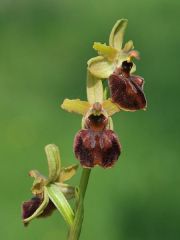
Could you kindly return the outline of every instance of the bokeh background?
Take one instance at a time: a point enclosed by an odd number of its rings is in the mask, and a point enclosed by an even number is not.
[[[107,42],[110,30],[118,18],[129,18],[129,24],[126,33],[125,40],[133,39],[136,48],[141,52],[141,60],[137,64],[137,73],[146,79],[145,90],[148,101],[148,110],[133,113],[121,112],[114,117],[115,129],[119,136],[123,147],[123,152],[118,162],[114,168],[106,170],[97,167],[93,170],[87,193],[85,205],[85,217],[81,239],[86,240],[98,239],[109,240],[180,240],[180,148],[179,144],[180,116],[179,102],[180,80],[179,54],[180,34],[179,26],[180,22],[179,16],[180,0],[141,0],[137,1],[131,0],[126,1],[114,0],[108,1],[86,0],[0,0],[0,107],[1,111],[0,124],[0,154],[1,158],[0,177],[1,183],[0,206],[0,235],[2,240],[66,239],[67,228],[60,215],[56,211],[51,218],[36,220],[31,223],[28,228],[24,228],[21,222],[20,206],[22,201],[31,198],[30,188],[33,180],[28,177],[28,170],[35,168],[47,174],[47,166],[44,151],[44,146],[49,143],[54,143],[60,146],[63,165],[67,165],[77,162],[73,155],[72,146],[74,135],[80,128],[81,117],[64,112],[58,107],[65,97],[86,99],[85,87],[86,69],[86,61],[97,54],[92,50],[92,43],[96,41]],[[77,185],[81,170],[72,182]]]

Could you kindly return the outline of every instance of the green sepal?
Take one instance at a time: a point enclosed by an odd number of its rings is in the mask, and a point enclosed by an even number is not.
[[[90,107],[90,104],[86,101],[81,101],[80,99],[76,99],[70,100],[71,99],[66,99],[63,101],[63,105],[62,103],[61,108],[69,112],[73,112],[78,114],[85,115]]]
[[[59,211],[68,225],[71,226],[72,226],[74,218],[74,213],[71,207],[63,193],[60,190],[58,186],[54,184],[51,184],[46,187],[47,189],[48,195],[51,200]]]
[[[106,58],[102,56],[98,56],[93,58],[92,58],[88,60],[88,69],[92,75],[103,80],[103,79],[107,79],[113,72],[115,69],[117,64],[116,61],[110,61]]]
[[[101,79],[97,78],[91,74],[89,70],[87,70],[87,94],[88,102],[91,104],[93,104],[97,102],[102,103],[103,101],[103,87]]]
[[[53,182],[59,177],[61,166],[60,154],[59,149],[55,144],[50,144],[46,146],[45,145],[45,150],[48,162],[49,173],[48,182]]]
[[[112,29],[111,34],[110,32],[109,43],[110,46],[115,48],[116,49],[121,50],[124,36],[125,30],[127,26],[128,22],[128,20],[126,19],[121,19],[117,21]]]

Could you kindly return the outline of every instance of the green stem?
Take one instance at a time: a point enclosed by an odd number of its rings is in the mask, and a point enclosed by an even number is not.
[[[83,199],[84,199],[88,183],[90,174],[91,173],[91,169],[83,168],[82,174],[81,176],[79,188]]]
[[[83,221],[84,213],[84,200],[87,187],[89,179],[90,173],[91,173],[91,169],[87,169],[83,168],[81,177],[80,182],[79,188],[80,194],[79,199],[77,204],[77,208],[75,214],[75,216],[73,224],[70,229],[68,237],[68,240],[78,240],[80,235]]]

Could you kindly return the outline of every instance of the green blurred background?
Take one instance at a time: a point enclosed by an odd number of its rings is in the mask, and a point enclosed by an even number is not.
[[[106,170],[97,167],[93,170],[87,193],[85,205],[85,217],[81,239],[86,240],[97,239],[110,240],[180,240],[180,192],[179,188],[180,178],[179,170],[180,164],[179,130],[180,112],[178,105],[180,84],[179,57],[180,32],[179,27],[180,21],[179,17],[180,1],[176,0],[123,1],[117,0],[106,1],[86,0],[46,0],[42,1],[34,0],[0,0],[0,84],[1,134],[0,151],[1,159],[0,232],[1,240],[66,239],[66,226],[61,217],[57,212],[50,218],[33,221],[28,228],[24,228],[21,222],[20,206],[22,201],[31,198],[30,188],[33,180],[28,177],[28,170],[35,168],[47,174],[47,166],[44,151],[44,146],[49,143],[54,143],[60,146],[63,165],[68,165],[76,162],[73,155],[72,146],[74,135],[80,128],[81,117],[64,112],[58,107],[65,97],[86,99],[85,89],[86,61],[97,54],[92,50],[92,43],[96,41],[107,42],[110,31],[116,20],[124,17],[130,19],[125,40],[133,39],[135,46],[141,53],[141,60],[137,65],[137,72],[146,79],[145,90],[148,100],[148,110],[133,113],[123,112],[114,117],[115,129],[119,136],[123,147],[123,152],[118,162],[114,168]],[[77,185],[81,170],[72,182]]]

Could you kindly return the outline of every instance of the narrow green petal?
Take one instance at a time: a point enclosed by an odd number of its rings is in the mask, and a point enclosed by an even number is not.
[[[59,177],[61,166],[60,154],[59,149],[55,144],[50,144],[46,146],[45,145],[45,150],[48,162],[49,172],[49,176],[48,180],[49,182],[53,182]]]
[[[66,199],[64,195],[59,189],[59,187],[54,184],[51,184],[45,188],[47,188],[48,195],[51,200],[59,211],[68,225],[71,226],[73,223],[74,217],[74,213],[71,207]]]
[[[87,98],[89,103],[92,104],[96,103],[97,102],[102,103],[103,101],[103,88],[102,81],[94,76],[87,70]]]
[[[90,104],[86,101],[82,101],[79,99],[71,100],[67,99],[66,98],[61,106],[61,108],[69,112],[73,112],[78,114],[85,115],[89,109],[90,108]]]
[[[79,166],[78,164],[73,164],[75,165],[72,165],[68,167],[61,169],[60,173],[59,182],[63,182],[68,180],[72,178],[76,173]]]
[[[109,61],[105,58],[101,56],[97,56],[99,57],[91,58],[88,62],[88,69],[92,75],[98,78],[102,79],[106,79],[112,74],[116,67],[116,63],[114,62]]]
[[[119,107],[109,99],[107,101],[106,99],[103,103],[103,107],[106,111],[109,117],[110,116],[111,116],[116,113],[120,111]]]
[[[102,44],[98,42],[95,42],[93,46],[94,49],[98,51],[98,54],[104,56],[106,58],[110,61],[114,61],[116,58],[118,53],[117,49],[110,47],[112,46],[107,46],[106,44]]]
[[[109,129],[113,131],[114,130],[113,121],[111,117],[109,117]]]
[[[125,30],[127,26],[128,22],[128,20],[126,19],[121,19],[117,21],[112,29],[111,33],[110,34],[109,41],[109,45],[114,48],[118,50],[121,50],[124,36]]]
[[[81,121],[81,128],[84,129],[85,127],[85,117],[83,117]]]
[[[49,199],[46,188],[44,186],[44,196],[43,201],[37,210],[29,217],[23,220],[24,223],[28,223],[29,222],[35,218],[41,215],[48,204],[49,203]]]

